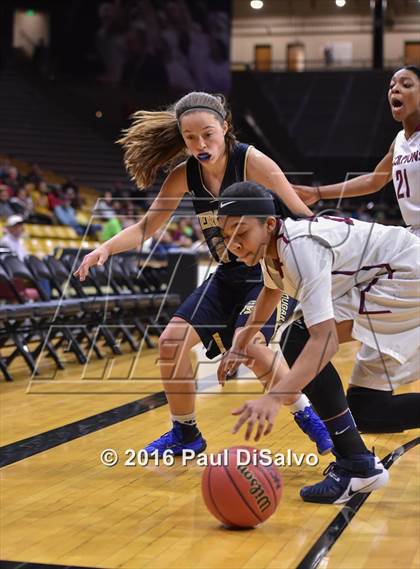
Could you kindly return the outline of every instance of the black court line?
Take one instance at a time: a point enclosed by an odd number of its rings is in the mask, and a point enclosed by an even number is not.
[[[143,398],[106,411],[40,434],[0,447],[0,468],[15,463],[19,461],[81,437],[144,413],[167,404],[165,393],[162,391]]]
[[[329,525],[296,568],[297,569],[316,569],[320,563],[325,557],[343,532],[347,527],[370,495],[370,493],[358,494],[351,498]],[[405,453],[409,450],[420,444],[420,437],[418,437],[397,448],[385,457],[382,462],[387,470]]]

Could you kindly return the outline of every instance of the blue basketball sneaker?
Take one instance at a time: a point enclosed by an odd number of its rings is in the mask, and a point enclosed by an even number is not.
[[[388,483],[389,478],[389,474],[378,457],[370,452],[366,452],[347,459],[335,454],[337,460],[329,465],[324,471],[325,479],[311,486],[306,486],[301,489],[300,495],[304,501],[310,502],[332,504],[339,504],[347,502],[354,495],[360,493],[367,493],[380,488]]]
[[[159,452],[157,453],[160,458],[166,450],[176,456],[182,455],[184,450],[191,450],[198,454],[206,449],[207,443],[200,433],[194,440],[187,442],[184,441],[182,435],[182,430],[179,422],[175,421],[174,420],[172,429],[145,447],[144,449],[149,455],[155,451]]]
[[[308,435],[311,440],[316,443],[317,449],[319,454],[322,455],[326,454],[331,451],[333,447],[333,443],[327,430],[323,422],[315,412],[311,406],[306,406],[304,409],[293,414],[295,421],[303,432]]]

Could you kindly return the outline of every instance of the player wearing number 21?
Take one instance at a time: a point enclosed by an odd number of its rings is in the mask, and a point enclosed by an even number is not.
[[[397,121],[402,123],[403,128],[396,136],[387,154],[376,167],[374,172],[357,177],[342,183],[314,188],[305,186],[294,186],[295,190],[306,204],[310,205],[321,199],[327,200],[332,198],[361,196],[377,192],[381,189],[390,181],[392,177],[399,206],[405,223],[413,233],[420,237],[420,67],[409,65],[398,70],[394,73],[391,79],[388,92],[388,98],[393,118]]]

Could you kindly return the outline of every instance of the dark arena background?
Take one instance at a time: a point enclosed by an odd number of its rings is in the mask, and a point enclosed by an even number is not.
[[[387,92],[395,70],[407,65],[420,66],[420,0],[1,0],[0,7],[0,309],[1,482],[0,565],[5,568],[60,567],[176,569],[369,569],[420,568],[419,428],[366,433],[362,437],[390,472],[390,484],[372,493],[356,494],[346,504],[334,505],[301,502],[300,487],[319,481],[334,455],[317,456],[315,444],[297,428],[289,410],[283,406],[270,434],[259,442],[246,442],[241,431],[234,436],[232,410],[262,393],[261,384],[244,364],[223,387],[216,380],[220,357],[210,360],[199,341],[189,354],[197,397],[195,412],[210,455],[230,446],[251,445],[283,456],[286,463],[278,465],[282,482],[282,501],[268,521],[252,529],[232,529],[221,524],[207,509],[200,489],[204,465],[194,460],[148,458],[141,449],[172,427],[160,372],[168,363],[159,351],[160,337],[181,303],[216,269],[203,237],[204,222],[196,215],[191,194],[186,191],[174,213],[152,236],[91,269],[85,281],[74,275],[85,255],[146,216],[169,170],[161,167],[151,185],[140,190],[125,169],[123,148],[116,143],[138,110],[155,111],[165,109],[192,90],[224,95],[230,107],[237,139],[260,150],[278,164],[292,185],[313,187],[342,183],[373,171],[389,150],[401,126],[392,116]],[[319,195],[309,206],[313,212],[392,226],[405,226],[392,180],[376,193],[325,200]],[[356,339],[342,345],[333,360],[346,389],[360,345]],[[419,392],[418,380],[397,389],[397,394]],[[229,504],[228,488],[222,487],[221,502]],[[107,451],[115,453],[115,463],[107,462]],[[278,337],[271,348],[279,350]]]

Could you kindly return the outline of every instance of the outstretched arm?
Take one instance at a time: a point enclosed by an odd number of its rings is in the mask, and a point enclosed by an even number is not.
[[[146,215],[137,223],[125,229],[93,251],[85,256],[81,264],[75,274],[81,281],[85,280],[90,267],[104,264],[110,255],[116,254],[136,248],[141,248],[144,242],[166,223],[176,209],[187,188],[186,179],[185,166],[182,164],[173,170],[164,183],[158,195],[152,204]]]
[[[291,369],[281,378],[281,382],[275,381],[268,393],[258,399],[248,401],[232,413],[239,416],[232,433],[237,432],[243,424],[248,423],[245,436],[247,440],[251,437],[255,424],[257,428],[254,440],[258,441],[262,436],[271,432],[274,422],[286,394],[299,392],[322,370],[338,350],[338,338],[335,320],[329,319],[309,328],[310,338]]]
[[[307,186],[293,186],[296,192],[306,204],[311,205],[322,199],[327,200],[337,198],[362,196],[378,192],[392,179],[392,163],[394,146],[393,142],[387,154],[378,164],[373,172],[356,177],[341,183],[330,185],[313,187]]]

